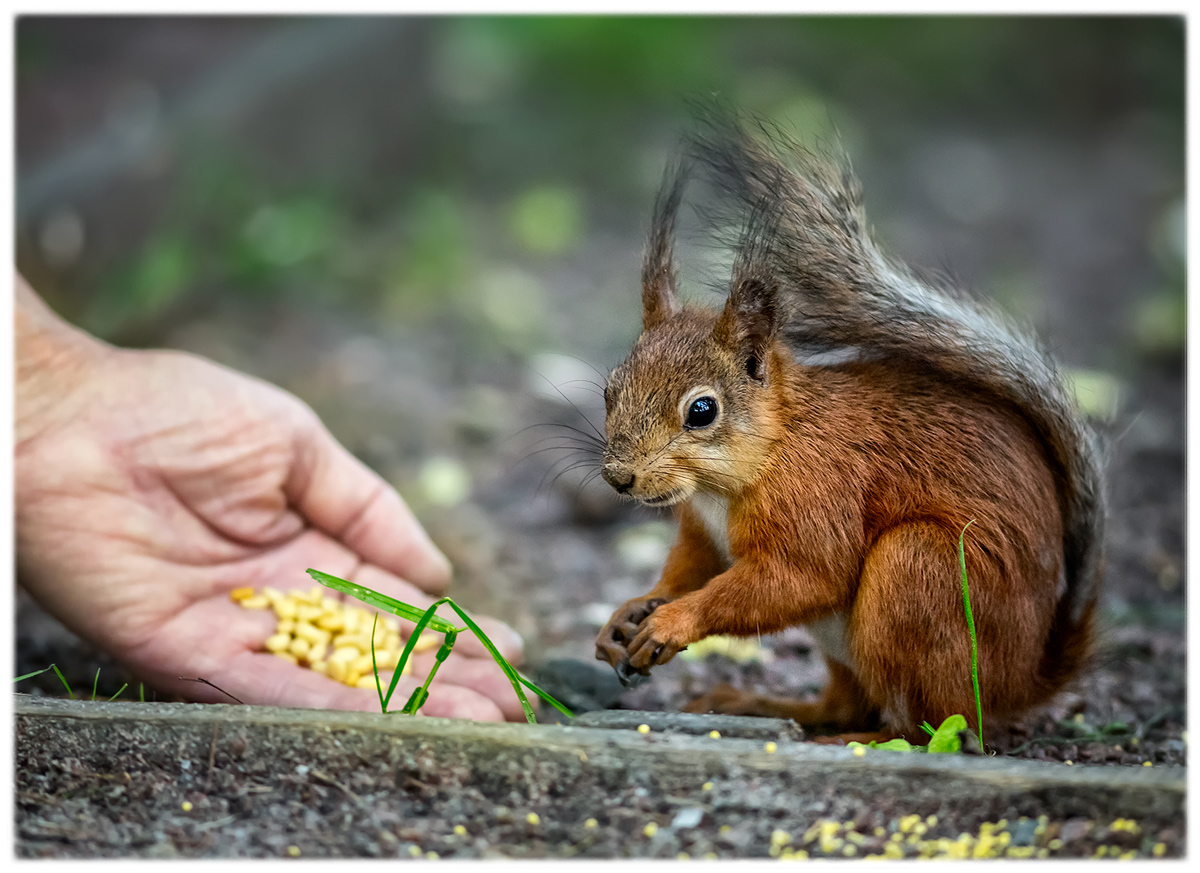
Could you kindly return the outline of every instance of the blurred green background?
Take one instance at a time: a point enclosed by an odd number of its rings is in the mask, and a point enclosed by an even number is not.
[[[566,344],[603,356],[616,353],[636,327],[630,293],[642,227],[660,168],[686,119],[685,100],[713,93],[817,136],[838,135],[864,178],[870,212],[886,245],[927,267],[955,271],[1019,311],[1044,319],[1045,295],[1065,295],[1074,305],[1097,294],[1041,248],[1129,246],[1112,325],[1097,326],[1106,341],[1119,324],[1136,324],[1141,343],[1179,343],[1183,130],[1183,21],[1169,18],[941,17],[512,17],[382,19],[20,18],[17,28],[18,256],[20,267],[67,316],[103,336],[130,343],[157,343],[180,322],[222,306],[269,307],[285,296],[389,321],[430,324],[485,339],[484,355]],[[1096,209],[1115,223],[1086,240]],[[1092,203],[1071,186],[1093,187]]]

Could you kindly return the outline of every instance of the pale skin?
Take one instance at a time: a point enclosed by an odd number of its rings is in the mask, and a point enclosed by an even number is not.
[[[275,629],[273,612],[241,609],[228,595],[237,587],[309,590],[308,566],[337,575],[415,605],[426,606],[447,590],[452,570],[394,489],[339,444],[304,402],[276,387],[184,352],[122,350],[102,343],[57,317],[18,274],[16,281],[15,491],[18,580],[39,605],[82,638],[110,654],[151,687],[198,702],[231,702],[227,695],[193,679],[204,679],[247,704],[379,711],[376,692],[350,688],[262,650],[262,643]],[[431,688],[423,714],[484,720],[524,718],[511,685],[470,633],[462,634]],[[496,619],[475,617],[508,661],[521,663],[520,636]],[[415,677],[401,678],[392,705],[403,703],[434,660],[432,651],[415,656]]]

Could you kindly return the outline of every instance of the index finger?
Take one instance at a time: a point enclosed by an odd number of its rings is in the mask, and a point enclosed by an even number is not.
[[[289,500],[309,522],[340,540],[364,561],[410,581],[426,593],[439,594],[449,585],[451,570],[449,561],[436,547],[394,488],[337,442],[313,413],[297,434],[296,459],[284,488]]]

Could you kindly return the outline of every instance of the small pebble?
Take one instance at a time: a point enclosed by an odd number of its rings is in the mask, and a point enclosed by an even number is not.
[[[647,734],[650,732],[650,728],[648,724],[641,724],[637,727],[637,731],[642,734]]]

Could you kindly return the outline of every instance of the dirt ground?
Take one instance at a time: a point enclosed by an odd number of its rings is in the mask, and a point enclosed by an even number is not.
[[[575,380],[600,380],[619,359],[637,327],[635,281],[648,199],[596,220],[580,253],[538,275],[553,292],[542,327],[552,341],[515,352],[484,339],[478,313],[451,309],[409,326],[313,296],[263,300],[227,293],[191,301],[143,331],[140,341],[198,352],[279,383],[310,402],[347,446],[397,485],[456,567],[456,598],[473,611],[496,615],[516,627],[527,640],[528,666],[580,708],[674,709],[719,681],[794,696],[819,690],[825,670],[810,638],[800,629],[664,666],[642,687],[624,692],[591,660],[593,637],[616,605],[649,589],[672,538],[668,517],[619,503],[591,473],[585,456],[561,446],[569,428],[602,427],[603,406]],[[1182,209],[1180,163],[1150,146],[1144,118],[1134,113],[1038,139],[1026,131],[981,131],[949,120],[873,153],[859,165],[884,238],[909,259],[940,268],[950,262],[972,289],[996,288],[1002,303],[1021,306],[1062,362],[1108,374],[1121,393],[1112,419],[1098,422],[1111,452],[1107,568],[1102,599],[1102,646],[1094,667],[1046,711],[987,743],[1000,755],[1106,767],[1186,764],[1183,345],[1160,337],[1163,319],[1154,297],[1169,271],[1155,253],[1176,206]],[[15,661],[18,675],[56,662],[76,689],[90,689],[98,667],[100,693],[111,694],[132,677],[61,628],[18,592]],[[939,207],[930,169],[955,149],[977,146],[981,138],[1019,166],[1017,187],[980,217],[959,222]],[[470,485],[460,500],[440,501],[421,485],[432,456],[450,460]],[[404,815],[438,814],[446,793],[422,783],[409,788]],[[258,801],[244,792],[216,813],[275,816],[293,800]],[[61,695],[57,681],[47,673],[18,687],[32,694]],[[394,836],[347,850],[353,854],[396,854]],[[39,147],[57,136],[47,121],[18,140]],[[342,789],[312,785],[296,788],[326,803]],[[644,785],[613,794],[637,808]],[[47,267],[22,248],[31,272],[49,275]],[[751,842],[737,837],[721,853],[735,856]],[[22,791],[28,792],[36,774],[21,771]],[[463,856],[488,856],[462,842]],[[1179,834],[1171,836],[1172,853],[1182,851]]]

